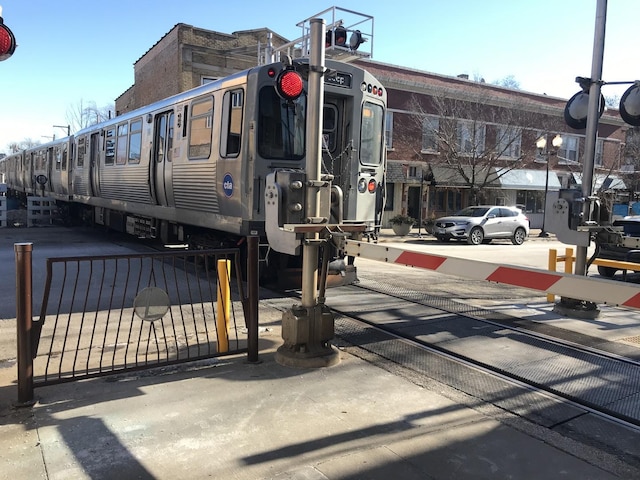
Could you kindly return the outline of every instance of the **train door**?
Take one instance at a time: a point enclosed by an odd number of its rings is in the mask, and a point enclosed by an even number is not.
[[[152,184],[152,195],[157,205],[166,206],[173,206],[172,172],[171,165],[172,160],[174,113],[173,111],[167,111],[155,116],[152,164],[150,164]]]
[[[348,182],[348,179],[343,178],[344,171],[343,166],[344,159],[340,153],[345,147],[341,130],[342,120],[340,113],[344,112],[345,102],[337,99],[332,99],[325,101],[323,108],[322,141],[322,152],[324,168],[334,175],[334,183],[342,186],[344,182]]]
[[[99,153],[100,151],[99,147],[100,133],[92,133],[90,139],[90,148],[89,171],[89,176],[90,196],[100,196],[99,179],[99,165],[100,157]]]

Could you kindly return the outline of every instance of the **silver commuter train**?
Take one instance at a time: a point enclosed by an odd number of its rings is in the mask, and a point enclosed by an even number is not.
[[[264,236],[266,176],[275,170],[305,168],[306,97],[305,60],[296,60],[292,65],[302,80],[300,96],[288,98],[277,88],[288,68],[282,63],[259,66],[198,87],[79,131],[71,136],[6,157],[0,164],[0,170],[5,171],[9,188],[24,195],[41,195],[55,197],[59,206],[107,227],[141,237],[161,239],[163,243],[186,242],[198,247],[222,246],[256,232]],[[334,175],[333,185],[338,188],[341,214],[345,223],[366,223],[369,232],[378,226],[383,205],[386,158],[384,127],[386,108],[386,91],[370,73],[351,64],[326,61],[333,74],[325,77],[322,172]]]

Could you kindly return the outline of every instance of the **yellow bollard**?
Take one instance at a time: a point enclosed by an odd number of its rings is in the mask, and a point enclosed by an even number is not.
[[[230,268],[231,264],[230,260],[221,259],[217,261],[218,284],[217,311],[216,324],[218,340],[218,353],[228,352],[229,346],[228,330],[230,321]]]
[[[565,251],[565,267],[564,272],[567,273],[573,273],[573,265],[574,259],[573,252],[573,248],[566,248]]]
[[[557,249],[549,249],[548,266],[548,270],[553,272],[557,272]],[[547,296],[547,302],[553,303],[555,299],[555,295],[548,293]]]

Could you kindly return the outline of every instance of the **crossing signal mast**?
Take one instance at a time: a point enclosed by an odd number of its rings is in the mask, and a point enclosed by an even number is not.
[[[311,54],[312,49],[311,40],[311,22],[317,20],[324,21],[326,29],[324,47],[325,58],[344,62],[348,62],[360,58],[371,58],[373,53],[374,17],[365,14],[333,6],[296,24],[302,31],[301,37],[278,47],[273,47],[270,36],[269,42],[264,49],[260,48],[260,56],[259,60],[262,65],[280,61],[282,56],[287,56],[292,59],[299,58],[308,58]]]
[[[11,57],[15,50],[17,45],[15,37],[11,30],[5,25],[2,16],[2,8],[0,5],[0,61],[3,61]]]

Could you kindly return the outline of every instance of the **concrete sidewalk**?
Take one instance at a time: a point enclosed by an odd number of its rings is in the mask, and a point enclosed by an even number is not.
[[[177,478],[338,480],[353,479],[510,479],[592,479],[629,478],[630,473],[605,455],[469,397],[434,380],[426,384],[375,366],[342,349],[338,366],[308,370],[280,366],[274,359],[275,348],[281,343],[278,310],[261,312],[261,364],[248,364],[242,356],[41,388],[35,391],[39,401],[32,409],[8,409],[6,398],[18,398],[15,385],[7,383],[6,367],[0,394],[4,401],[0,416],[0,479],[173,479]]]
[[[340,351],[341,363],[331,368],[305,370],[282,366],[275,362],[275,351],[282,342],[280,328],[281,306],[299,302],[293,299],[260,302],[260,364],[247,364],[245,357],[224,358],[35,389],[38,402],[33,408],[13,408],[17,396],[15,358],[15,321],[6,307],[0,330],[0,479],[236,479],[321,480],[371,479],[581,479],[640,478],[640,472],[615,457],[565,437],[431,379],[417,376],[381,358],[368,356],[367,350],[347,346]],[[79,249],[106,248],[98,243],[57,230],[40,232],[44,239],[38,240],[36,254],[43,257],[59,249],[61,239]],[[539,310],[527,312],[541,321],[554,321],[546,306],[542,320]],[[519,305],[504,305],[500,308],[532,309],[530,301]],[[5,235],[9,245],[17,241],[15,235]],[[32,242],[36,232],[25,232]],[[7,299],[12,288],[5,288]]]

